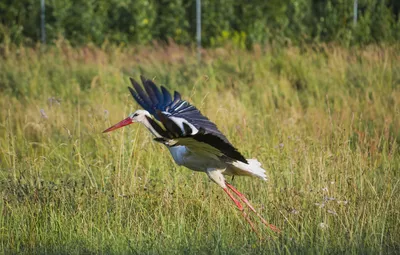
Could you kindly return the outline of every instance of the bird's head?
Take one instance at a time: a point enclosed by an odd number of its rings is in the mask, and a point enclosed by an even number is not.
[[[133,113],[132,113],[125,119],[107,129],[102,132],[104,133],[109,132],[117,129],[128,125],[137,122],[143,122],[146,118],[146,116],[150,117],[151,116],[149,112],[145,110],[138,110]]]

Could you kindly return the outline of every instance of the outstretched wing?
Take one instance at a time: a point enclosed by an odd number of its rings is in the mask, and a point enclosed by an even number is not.
[[[139,105],[153,115],[156,119],[161,121],[160,116],[157,112],[162,112],[164,116],[171,119],[176,122],[181,123],[185,121],[194,126],[197,130],[203,128],[206,134],[211,134],[218,137],[227,143],[229,143],[228,139],[218,130],[217,126],[206,117],[195,107],[186,101],[181,99],[181,95],[175,91],[173,98],[167,89],[162,85],[160,90],[154,82],[141,76],[144,90],[134,79],[130,78],[133,87],[128,87],[133,97]]]
[[[134,79],[130,78],[133,87],[128,87],[133,97],[137,102],[141,106],[151,114],[159,121],[163,124],[167,132],[165,136],[167,144],[167,139],[175,138],[177,145],[184,145],[197,150],[203,145],[214,148],[230,158],[247,163],[247,161],[238,151],[218,129],[217,126],[206,117],[195,107],[186,101],[181,99],[181,95],[175,91],[173,98],[166,88],[162,86],[158,88],[153,81],[147,79],[142,76],[143,89]],[[163,142],[161,138],[157,138],[157,142]]]
[[[205,144],[214,148],[221,152],[224,155],[232,159],[238,160],[245,163],[248,163],[244,157],[232,144],[228,143],[217,137],[212,134],[207,134],[202,128],[196,134],[192,135],[186,137],[178,138],[178,144],[187,146],[195,151],[200,146],[203,150],[206,146],[201,146],[201,144]],[[191,141],[196,141],[195,143],[191,143]]]
[[[167,129],[164,131],[166,134],[164,138],[155,138],[156,141],[163,143],[170,146],[182,145],[187,147],[193,152],[199,153],[206,152],[213,154],[219,157],[227,156],[229,158],[237,160],[246,163],[248,163],[244,157],[233,145],[210,133],[206,133],[206,132],[202,127],[195,133],[190,125],[191,124],[183,123],[183,128],[180,128],[177,123],[167,118],[161,116],[161,121],[165,128]]]

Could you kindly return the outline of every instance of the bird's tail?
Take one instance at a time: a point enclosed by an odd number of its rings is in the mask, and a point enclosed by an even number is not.
[[[256,159],[247,159],[248,163],[248,164],[245,163],[240,161],[236,161],[232,162],[232,165],[236,168],[241,170],[242,174],[237,174],[240,175],[250,175],[258,177],[264,180],[267,180],[267,175],[266,177],[265,170],[261,167],[261,163]]]

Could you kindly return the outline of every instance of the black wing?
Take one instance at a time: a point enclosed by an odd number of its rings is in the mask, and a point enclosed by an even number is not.
[[[202,142],[212,146],[212,147],[216,148],[222,152],[222,153],[230,158],[238,160],[245,163],[248,163],[246,159],[244,157],[232,144],[228,143],[227,143],[218,137],[217,137],[212,134],[207,133],[202,129],[200,129],[199,132],[194,135],[190,136],[190,137],[199,142]]]
[[[225,155],[233,159],[246,163],[248,162],[218,129],[217,126],[206,117],[195,107],[184,100],[182,100],[180,94],[175,91],[173,98],[166,88],[162,86],[160,90],[152,81],[141,76],[144,89],[132,78],[130,80],[134,88],[128,87],[133,97],[137,102],[141,106],[150,113],[163,124],[167,131],[163,137],[167,138],[177,138],[194,140],[201,143],[207,144],[217,149]],[[180,127],[169,117],[174,117],[183,119],[195,127],[199,131],[192,135],[192,129],[188,124],[184,123],[181,125],[184,127]],[[162,142],[162,138],[158,138],[158,142]]]
[[[128,87],[133,97],[137,103],[154,116],[156,119],[161,121],[160,116],[156,111],[160,111],[168,117],[175,117],[184,119],[198,129],[203,128],[206,134],[211,134],[230,144],[227,138],[218,130],[217,126],[206,117],[195,107],[186,101],[181,99],[181,95],[175,91],[173,98],[166,88],[162,86],[158,88],[153,81],[147,79],[141,76],[141,79],[143,84],[144,90],[134,79],[130,78],[133,87]]]

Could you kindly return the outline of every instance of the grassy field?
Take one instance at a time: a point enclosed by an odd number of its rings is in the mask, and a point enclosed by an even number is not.
[[[252,53],[228,48],[203,51],[203,62],[198,65],[194,51],[178,46],[143,48],[122,48],[106,45],[101,49],[89,47],[75,49],[60,41],[56,46],[45,48],[4,48],[0,61],[0,195],[0,251],[4,253],[95,254],[145,254],[185,253],[208,254],[253,254],[324,253],[393,254],[400,252],[400,46],[380,47],[376,46],[350,50],[324,45],[312,48],[255,48]],[[144,127],[135,125],[107,134],[101,132],[138,108],[128,92],[129,77],[139,78],[140,73],[182,93],[183,97],[201,109],[245,156],[258,158],[268,173],[268,183],[255,178],[236,177],[233,184],[244,193],[267,220],[282,229],[282,234],[272,233],[260,224],[261,240],[253,232],[234,205],[219,187],[209,181],[207,176],[175,165],[167,149],[155,142]]]

